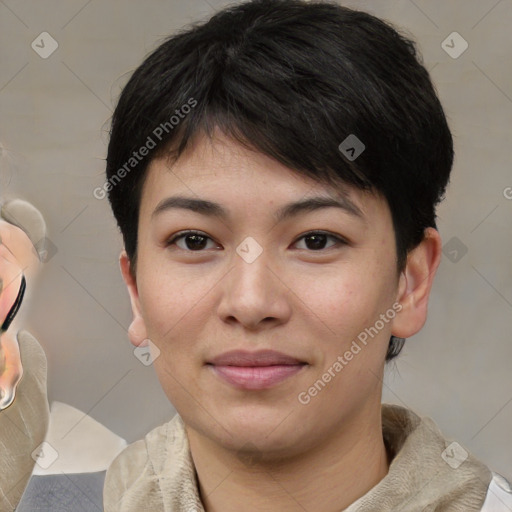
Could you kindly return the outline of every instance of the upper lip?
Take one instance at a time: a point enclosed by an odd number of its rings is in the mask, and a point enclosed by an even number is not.
[[[221,366],[261,366],[284,365],[291,365],[304,364],[304,362],[292,356],[273,350],[263,350],[252,352],[244,350],[232,350],[219,355],[208,361],[207,364],[211,364]]]

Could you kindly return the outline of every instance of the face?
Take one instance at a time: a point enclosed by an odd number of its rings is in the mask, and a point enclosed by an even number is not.
[[[172,166],[164,159],[152,161],[142,193],[138,231],[138,255],[136,281],[127,273],[127,257],[120,258],[135,317],[129,333],[135,345],[148,338],[160,352],[153,363],[164,391],[186,424],[222,447],[237,450],[249,442],[264,450],[277,450],[288,453],[314,445],[348,421],[381,403],[381,379],[388,343],[399,314],[400,279],[397,270],[394,232],[389,208],[384,198],[344,186],[335,191],[300,175],[268,157],[246,149],[218,133],[213,141],[202,138]],[[241,360],[230,359],[231,369],[215,359],[233,349],[253,353],[271,349],[289,357],[285,360],[273,360],[273,368],[240,368]],[[178,196],[217,204],[213,207],[200,203],[167,201]],[[288,206],[307,201],[306,206]]]

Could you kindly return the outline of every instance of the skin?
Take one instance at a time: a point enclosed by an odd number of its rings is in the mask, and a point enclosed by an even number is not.
[[[138,231],[138,259],[135,277],[131,274],[125,250],[120,255],[121,269],[130,297],[134,317],[128,334],[133,345],[147,344],[149,339],[160,351],[153,364],[164,391],[184,421],[199,482],[201,497],[207,512],[237,512],[242,502],[250,511],[313,511],[332,512],[344,509],[376,485],[387,474],[390,461],[382,438],[381,398],[385,356],[391,334],[408,338],[420,330],[426,320],[428,297],[442,251],[438,231],[428,228],[422,243],[409,254],[406,269],[397,272],[394,232],[389,207],[383,197],[344,186],[345,195],[362,211],[363,219],[334,206],[304,213],[277,223],[274,212],[287,203],[314,196],[333,196],[333,190],[300,175],[262,154],[244,148],[217,131],[213,142],[201,136],[174,165],[161,158],[150,163],[141,201]],[[205,363],[213,357],[231,349],[259,350],[276,349],[308,363],[300,372],[267,390],[240,390],[224,382]],[[403,309],[305,406],[297,400],[300,392],[307,391],[350,346],[352,341],[397,302]],[[173,209],[151,216],[160,201],[175,194],[215,201],[228,210],[230,215],[225,221],[183,209]],[[236,253],[236,249],[247,236],[253,237],[264,251],[250,264]],[[166,246],[170,236],[187,229],[199,230],[207,237],[200,249],[187,237]],[[319,247],[303,235],[316,230],[327,231],[347,241],[342,244],[327,236]]]

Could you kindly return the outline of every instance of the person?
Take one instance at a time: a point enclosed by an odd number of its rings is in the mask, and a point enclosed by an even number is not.
[[[159,381],[178,415],[123,451],[108,469],[104,490],[105,510],[199,510],[231,512],[243,504],[252,510],[364,511],[369,510],[482,510],[494,474],[461,446],[444,438],[433,421],[403,407],[381,403],[384,366],[399,354],[405,339],[417,333],[426,322],[428,298],[442,252],[435,211],[445,192],[454,158],[451,133],[436,91],[412,41],[388,23],[369,14],[328,2],[257,0],[226,7],[207,21],[171,36],[140,64],[123,90],[113,115],[104,185],[125,244],[119,261],[131,300],[133,319],[129,333],[132,344],[149,349]]]
[[[429,295],[440,260],[442,243],[436,225],[436,207],[444,196],[454,158],[452,136],[436,90],[412,40],[389,23],[370,14],[327,1],[251,0],[224,8],[206,22],[197,23],[167,38],[135,71],[121,93],[113,116],[106,165],[106,181],[94,194],[107,194],[125,244],[119,260],[134,316],[128,333],[132,344],[149,354],[162,387],[178,414],[121,452],[108,468],[103,489],[104,511],[234,511],[242,506],[261,511],[504,511],[512,509],[510,484],[456,442],[446,439],[432,420],[404,407],[382,403],[382,382],[386,365],[398,356],[406,339],[420,331],[426,321]]]

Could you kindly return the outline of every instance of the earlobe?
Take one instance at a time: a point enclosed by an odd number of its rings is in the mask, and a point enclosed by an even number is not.
[[[136,346],[146,346],[148,342],[147,330],[145,324],[141,311],[137,284],[135,276],[132,275],[130,271],[130,261],[125,250],[123,250],[120,255],[119,259],[121,272],[129,293],[133,317],[133,319],[128,330],[128,336],[132,344]]]
[[[407,259],[406,267],[401,274],[398,287],[397,300],[403,308],[393,321],[392,334],[398,337],[407,338],[417,333],[423,326],[427,317],[428,301],[434,278],[440,262],[442,246],[440,236],[437,230],[433,228],[426,228],[422,242],[418,246],[409,252]]]

